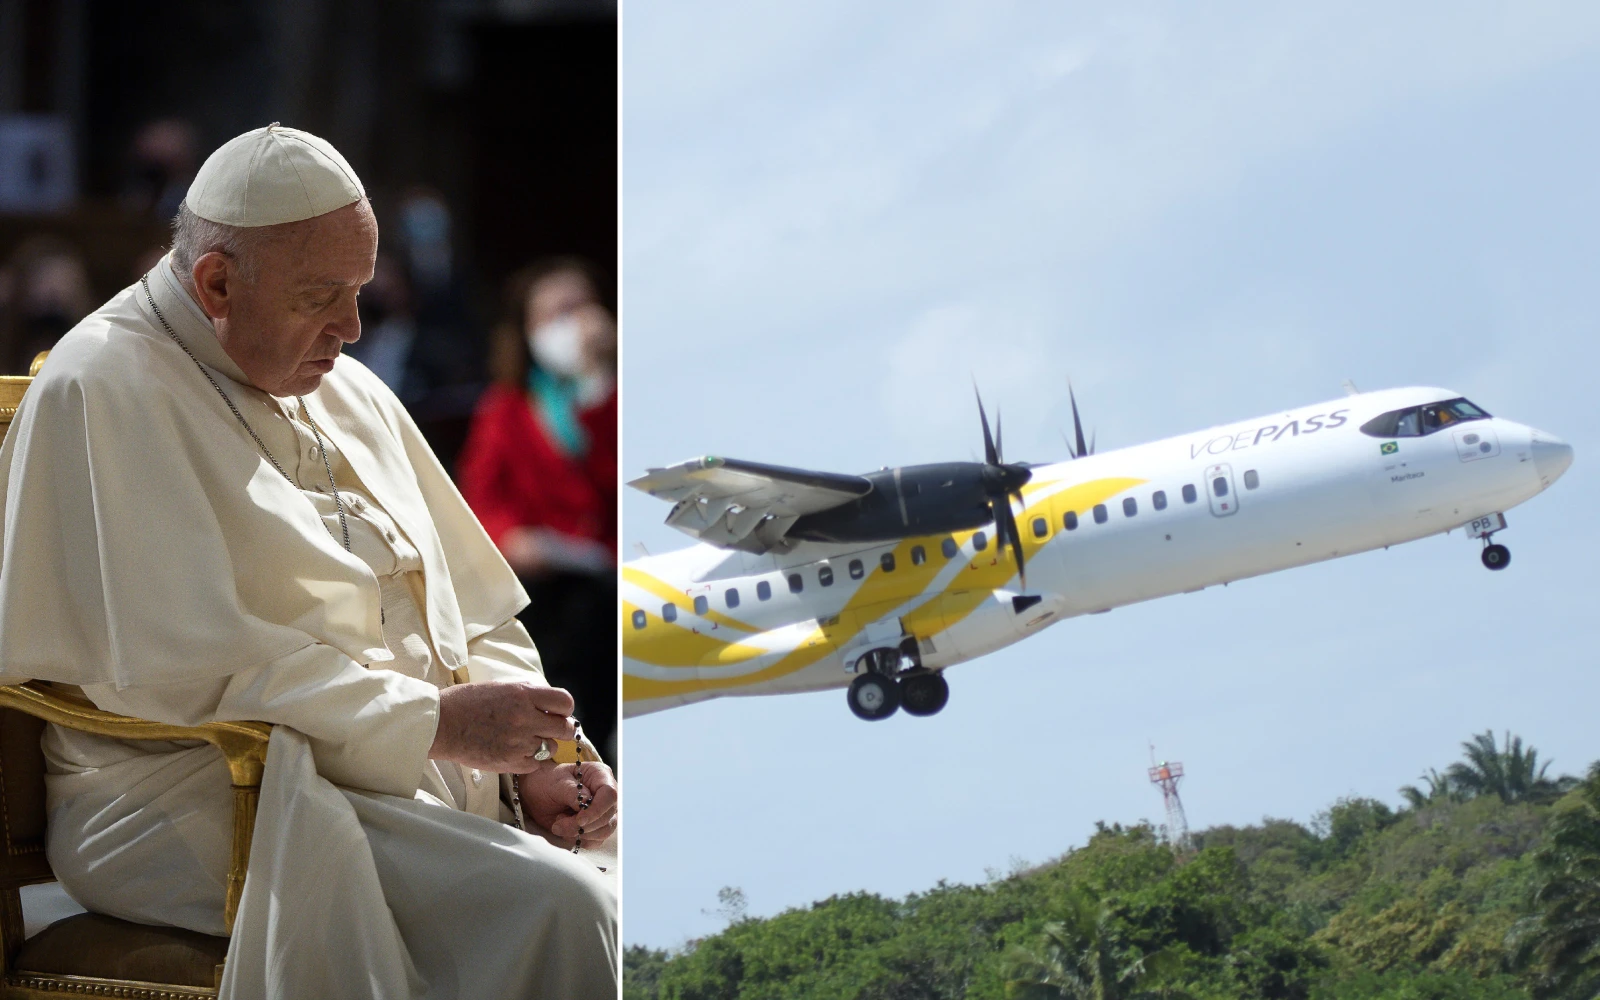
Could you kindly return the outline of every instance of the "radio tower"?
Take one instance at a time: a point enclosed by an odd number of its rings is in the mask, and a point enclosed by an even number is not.
[[[1151,783],[1161,787],[1166,811],[1166,830],[1169,842],[1176,852],[1187,852],[1191,847],[1186,817],[1178,790],[1184,771],[1181,762],[1155,761],[1153,743],[1150,749],[1152,765],[1148,770]]]

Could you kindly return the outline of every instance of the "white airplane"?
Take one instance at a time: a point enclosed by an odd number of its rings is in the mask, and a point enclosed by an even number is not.
[[[1448,389],[1417,387],[1367,393],[1102,454],[1086,446],[1074,398],[1074,460],[1044,465],[1004,462],[998,420],[992,440],[980,398],[986,461],[909,466],[855,476],[805,471],[711,456],[656,470],[628,484],[674,504],[666,522],[701,541],[690,548],[631,561],[623,567],[624,715],[632,716],[720,696],[789,693],[847,686],[849,707],[864,720],[937,713],[949,699],[944,670],[1028,637],[1061,620],[1421,538],[1460,527],[1483,543],[1481,562],[1492,571],[1507,566],[1510,552],[1492,538],[1507,525],[1503,512],[1545,490],[1571,465],[1572,448],[1549,434],[1492,415]]]

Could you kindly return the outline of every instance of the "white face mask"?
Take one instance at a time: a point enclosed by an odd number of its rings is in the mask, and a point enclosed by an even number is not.
[[[584,363],[581,327],[576,317],[570,314],[558,317],[538,326],[528,336],[528,344],[533,357],[540,367],[557,376],[574,377],[582,372]]]

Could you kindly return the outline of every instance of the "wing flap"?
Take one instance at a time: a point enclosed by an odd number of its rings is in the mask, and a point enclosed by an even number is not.
[[[781,542],[781,532],[799,516],[839,506],[872,492],[872,484],[864,477],[812,471],[707,455],[663,468],[654,468],[628,485],[675,505],[666,523],[700,540],[727,547],[766,551]]]

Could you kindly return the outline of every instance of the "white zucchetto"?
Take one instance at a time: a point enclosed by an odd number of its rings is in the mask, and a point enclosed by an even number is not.
[[[364,187],[349,164],[329,142],[309,133],[275,123],[240,135],[215,150],[199,169],[186,195],[185,204],[197,216],[215,223],[237,227],[261,227],[305,220],[342,208],[365,197]]]

